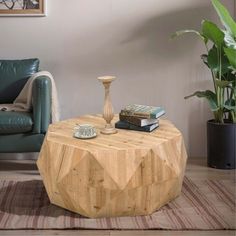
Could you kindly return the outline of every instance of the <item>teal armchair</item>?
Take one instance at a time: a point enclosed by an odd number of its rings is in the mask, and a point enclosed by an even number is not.
[[[33,85],[32,103],[33,107],[32,112],[0,111],[0,153],[39,152],[48,127],[51,122],[51,80],[45,76],[40,76],[34,80]],[[39,59],[27,59],[25,60],[0,60],[0,104],[12,103],[18,95],[31,75],[39,71]]]

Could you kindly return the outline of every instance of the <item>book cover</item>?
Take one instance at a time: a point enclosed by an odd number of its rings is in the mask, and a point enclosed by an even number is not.
[[[124,121],[141,127],[153,124],[158,123],[158,119],[149,119],[132,116],[130,116],[122,115],[120,112],[119,117],[119,119],[122,121]]]
[[[142,118],[155,119],[156,119],[165,114],[165,113],[164,109],[160,107],[149,106],[143,105],[134,104],[126,106],[124,109],[122,109],[120,113],[123,115],[130,116],[134,116]]]
[[[142,127],[134,125],[130,123],[122,121],[119,121],[115,123],[115,127],[121,129],[126,129],[140,131],[150,132],[157,128],[160,125],[157,123],[150,125]]]

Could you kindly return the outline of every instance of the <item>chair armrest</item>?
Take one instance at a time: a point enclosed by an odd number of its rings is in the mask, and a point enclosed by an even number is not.
[[[33,133],[46,133],[48,127],[51,122],[51,80],[46,76],[41,76],[37,78],[36,78],[33,83],[32,99],[33,111],[33,123],[34,121]]]

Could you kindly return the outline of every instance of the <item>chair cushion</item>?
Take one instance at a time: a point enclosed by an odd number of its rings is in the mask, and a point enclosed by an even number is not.
[[[26,59],[24,60],[0,60],[0,104],[3,103],[12,103],[18,95],[24,86],[28,78],[35,73],[38,72],[39,66],[39,60],[37,59]]]
[[[0,111],[0,134],[12,134],[23,133],[31,131],[33,127],[32,115],[31,113],[23,112],[18,112],[4,111]]]

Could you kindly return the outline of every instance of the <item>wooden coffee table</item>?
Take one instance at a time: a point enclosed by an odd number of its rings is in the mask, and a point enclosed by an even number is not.
[[[104,135],[99,132],[104,126],[104,119],[100,116],[94,116],[89,115],[59,122],[50,126],[44,141],[37,164],[50,200],[54,204],[88,217],[130,216],[151,214],[165,204],[177,197],[181,191],[187,156],[182,135],[178,129],[168,120],[160,120],[160,127],[151,133],[125,130],[119,130],[117,134],[109,135]],[[95,126],[98,131],[98,135],[95,139],[81,140],[73,137],[73,127],[79,123],[89,123]],[[115,121],[119,118],[116,116]]]

